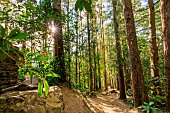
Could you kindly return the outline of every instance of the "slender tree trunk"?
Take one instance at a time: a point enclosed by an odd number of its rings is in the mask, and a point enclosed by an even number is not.
[[[96,89],[101,89],[102,88],[101,83],[101,72],[100,67],[101,69],[100,62],[100,55],[99,51],[98,42],[96,46],[97,46],[97,66],[98,78],[97,76],[98,84],[98,88]]]
[[[92,62],[91,49],[91,44],[90,40],[91,42],[90,37],[90,29],[89,18],[89,14],[87,14],[87,25],[88,39],[88,50],[89,54],[88,52],[89,56],[89,64],[90,68],[89,66],[90,76],[90,91],[94,91],[93,85],[94,87],[93,83],[94,85],[93,81],[92,70]]]
[[[96,90],[97,86],[97,66],[96,63],[97,65],[96,58],[96,44],[97,40],[96,42],[97,36],[96,38],[97,34],[95,31],[96,27],[97,26],[93,26],[93,31],[92,35],[93,39],[93,55],[94,69],[93,67],[94,71],[94,90]],[[93,19],[93,24],[96,25],[96,17],[94,21]]]
[[[141,105],[144,103],[142,102],[148,102],[148,97],[144,81],[144,77],[142,68],[141,61],[139,55],[138,47],[137,42],[136,30],[134,22],[134,17],[133,13],[131,0],[123,0],[124,2],[124,15],[126,27],[126,31],[128,43],[130,63],[131,69],[132,78],[133,88],[134,103],[134,107],[136,108]]]
[[[69,21],[70,23],[69,13],[70,15],[69,10],[70,5],[69,7],[70,1],[71,0],[67,0],[67,13],[68,17],[67,24],[67,30],[68,44],[67,42],[68,46],[67,44],[68,48],[68,74],[67,72],[68,76],[68,78],[67,76],[69,83],[69,87],[71,87],[71,74],[70,76],[71,68],[71,56],[70,51],[71,47],[70,42],[70,27],[69,29],[70,26]]]
[[[58,28],[57,29],[56,33],[54,35],[54,46],[55,44],[54,51],[55,51],[54,53],[55,58],[56,56],[55,69],[56,73],[58,73],[61,77],[61,82],[65,82],[66,81],[65,68],[64,54],[63,41],[62,27],[61,12],[61,0],[55,0],[54,3],[54,9],[58,14],[58,15],[55,21],[55,26],[56,24]]]
[[[119,98],[123,100],[124,99],[126,99],[125,89],[124,78],[123,70],[123,66],[122,59],[123,61],[121,51],[120,39],[119,34],[119,29],[117,17],[118,16],[117,14],[118,12],[116,6],[117,8],[117,0],[112,0],[113,8],[113,13],[114,19],[113,17],[114,23],[114,28],[116,43],[116,50],[117,58],[117,62],[118,68],[117,66],[118,74],[119,84],[120,96]]]
[[[155,13],[153,0],[148,0],[149,17],[150,29],[150,60],[151,70],[151,74],[152,78],[157,77],[159,77],[159,72],[158,65],[159,67],[158,62],[158,49],[156,43],[156,34],[155,19]]]
[[[94,0],[93,5],[94,9],[93,7],[93,17],[91,18],[92,20],[93,26],[92,24],[92,29],[93,33],[92,31],[93,43],[93,55],[94,69],[93,67],[94,71],[93,70],[94,73],[94,90],[98,89],[97,88],[97,63],[96,50],[97,46],[96,48],[97,38],[97,29],[96,31],[97,27],[97,17],[96,4],[97,0]]]
[[[103,18],[102,11],[103,13],[102,9],[103,5],[102,7],[102,0],[99,2],[101,2],[100,5],[101,3],[100,10],[100,19],[101,29],[100,27],[101,31],[101,41],[102,39],[101,44],[102,47],[100,48],[102,48],[103,58],[102,60],[104,61],[102,61],[104,66],[103,69],[103,73],[104,85],[104,89],[107,90],[107,79],[106,70],[106,66],[105,53],[105,43],[104,32],[104,28],[103,23],[104,25],[103,20]]]
[[[76,73],[75,71],[76,77],[75,76],[76,82],[77,85],[78,83],[78,40],[79,36],[78,31],[78,13],[76,17],[77,22],[76,35],[77,35],[76,38],[76,56],[75,54],[76,60],[76,65],[75,63],[76,67],[76,71],[75,69]]]
[[[169,113],[170,111],[170,0],[160,0],[161,4],[161,15],[162,23],[162,27],[164,42],[164,55],[165,67],[166,83],[166,109]]]

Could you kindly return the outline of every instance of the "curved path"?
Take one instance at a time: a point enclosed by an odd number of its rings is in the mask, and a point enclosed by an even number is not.
[[[65,106],[64,113],[138,113],[137,111],[130,108],[129,105],[118,99],[118,93],[110,93],[109,95],[105,95],[99,94],[95,97],[87,98],[86,99],[81,96],[78,96],[80,95],[75,92],[77,91],[75,91],[71,89],[71,91],[67,86],[63,85],[65,86],[61,86],[61,89],[63,94],[64,102]]]

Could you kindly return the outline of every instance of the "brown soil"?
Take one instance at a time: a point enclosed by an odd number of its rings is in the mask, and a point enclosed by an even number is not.
[[[64,113],[139,113],[135,110],[131,109],[129,105],[126,103],[118,99],[118,93],[112,93],[105,95],[101,94],[101,93],[96,96],[92,97],[84,98],[77,93],[74,92],[76,91],[71,89],[71,91],[68,87],[64,86],[61,86],[62,91],[64,99],[65,109],[64,108]]]
[[[61,85],[61,88],[63,95],[64,102],[65,106],[64,113],[93,113],[84,103],[84,102],[83,98],[74,93],[74,92],[73,90],[69,90],[69,88],[65,86],[62,87]]]

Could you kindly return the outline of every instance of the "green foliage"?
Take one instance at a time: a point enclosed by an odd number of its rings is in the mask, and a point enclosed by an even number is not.
[[[144,105],[137,107],[143,110],[141,111],[145,111],[147,113],[160,113],[158,112],[159,110],[159,109],[151,106],[155,105],[153,104],[155,103],[151,101],[151,102],[148,103],[144,102]]]
[[[0,27],[0,39],[2,39],[4,37],[5,33],[5,29],[1,24]]]
[[[91,4],[91,0],[77,0],[75,6],[75,10],[77,11],[79,9],[81,11],[85,8],[86,11],[90,13],[92,12]]]
[[[9,52],[13,52],[21,58],[22,58],[23,54],[22,52],[17,49],[12,45],[13,41],[19,40],[23,40],[29,36],[29,35],[23,32],[19,32],[21,31],[19,29],[15,29],[11,30],[9,34],[8,35],[6,30],[5,32],[5,28],[1,25],[0,26],[0,52],[1,56],[0,57],[0,61],[2,61],[8,56],[14,60],[16,60],[10,56],[9,53]]]
[[[25,38],[29,35],[23,32],[21,32],[19,33],[14,37],[9,38],[9,40],[25,40]]]
[[[132,108],[134,108],[134,99],[132,98],[127,98],[126,101],[131,107]]]
[[[24,65],[22,65],[22,62],[18,62],[19,67],[20,65],[19,71],[20,75],[19,73],[19,78],[21,79],[24,77],[22,76],[27,76],[31,78],[31,79],[35,77],[38,77],[39,81],[38,82],[38,95],[40,96],[44,96],[48,95],[49,90],[48,77],[51,77],[56,78],[60,77],[59,75],[53,72],[53,66],[54,65],[50,64],[51,59],[53,59],[53,58],[49,56],[47,57],[43,56],[43,52],[39,51],[41,52],[36,52],[35,54],[31,53],[27,53],[25,57],[26,59],[26,61]],[[44,87],[44,91],[43,89]]]
[[[150,99],[154,102],[160,104],[165,104],[166,100],[166,97],[164,96],[157,95],[155,96],[151,96]]]
[[[43,95],[47,96],[49,92],[49,87],[48,83],[45,79],[41,79],[38,83],[38,95],[41,97],[45,96]],[[44,87],[44,92],[43,90]]]

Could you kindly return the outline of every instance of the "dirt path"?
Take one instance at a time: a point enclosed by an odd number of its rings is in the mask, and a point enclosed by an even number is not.
[[[108,95],[106,95],[98,94],[97,97],[94,97],[85,99],[80,96],[78,96],[78,94],[73,93],[73,90],[69,90],[69,88],[65,86],[61,86],[62,91],[64,99],[65,109],[64,108],[64,113],[138,113],[137,111],[133,110],[125,103],[118,99],[118,93],[112,93]]]
[[[82,98],[77,95],[73,93],[73,90],[69,90],[69,88],[65,86],[62,87],[61,85],[61,89],[63,94],[64,103],[65,105],[64,113],[93,113],[84,103],[83,98]]]
[[[139,113],[135,110],[131,109],[129,105],[126,103],[118,99],[118,97],[119,97],[117,93],[112,93],[108,95],[106,95],[98,94],[97,97],[93,98],[88,98],[87,97],[86,102],[91,110],[95,113]]]

